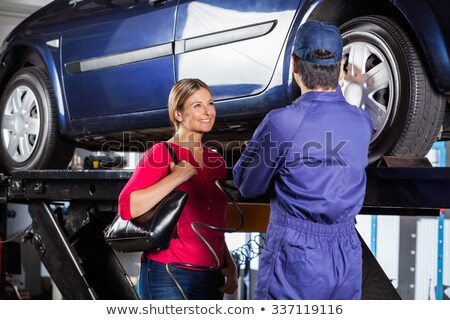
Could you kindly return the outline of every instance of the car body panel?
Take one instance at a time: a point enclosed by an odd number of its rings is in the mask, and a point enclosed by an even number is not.
[[[450,17],[450,5],[448,1],[439,1],[419,0],[403,1],[395,0],[394,3],[407,18],[411,27],[419,40],[433,79],[438,90],[446,94],[450,94],[450,51],[450,25],[449,21]]]
[[[141,1],[133,7],[110,7],[98,4],[95,0],[88,0],[77,4],[66,21],[62,41],[62,58],[65,95],[69,106],[75,106],[69,111],[72,119],[79,119],[151,110],[164,108],[167,102],[167,96],[174,82],[172,48],[173,36],[175,21],[176,1],[172,1],[163,7],[157,8],[146,2]]]
[[[209,0],[207,1],[180,1],[178,11],[175,38],[176,55],[175,60],[177,79],[191,77],[200,78],[210,86],[216,100],[221,100],[249,96],[261,93],[267,88],[272,78],[277,62],[300,0],[278,1],[264,0],[252,2],[243,2],[236,11],[236,2],[232,0]]]
[[[70,120],[68,117],[68,109],[65,100],[62,88],[62,82],[60,64],[60,49],[48,45],[47,41],[59,40],[64,26],[64,22],[74,6],[68,5],[66,1],[55,1],[40,9],[20,23],[5,39],[3,51],[0,54],[0,66],[4,64],[11,51],[13,55],[20,53],[26,49],[31,49],[40,59],[49,74],[55,96],[58,113],[60,131],[63,135],[70,136],[75,135],[71,127]],[[0,71],[1,83],[3,89],[9,77],[3,82],[2,70]]]
[[[99,136],[113,132],[143,130],[149,128],[170,127],[170,122],[167,113],[167,97],[174,81],[187,77],[199,77],[210,85],[217,102],[217,128],[227,126],[228,121],[242,122],[261,119],[269,110],[289,104],[294,97],[290,57],[296,28],[328,3],[349,6],[359,0],[308,0],[236,2],[230,0],[168,1],[157,8],[145,0],[129,1],[132,5],[126,8],[112,4],[127,4],[127,0],[87,0],[81,1],[57,0],[35,13],[18,26],[7,39],[0,55],[0,68],[7,54],[19,46],[27,47],[39,55],[49,73],[55,94],[59,115],[59,127],[62,134],[84,143],[87,139],[96,140]],[[450,31],[445,17],[449,4],[445,1],[393,1],[416,33],[437,88],[444,92],[450,92],[448,55]],[[317,16],[334,17],[333,12],[326,11]],[[159,56],[154,57],[155,48],[164,50]],[[234,130],[236,124],[230,124],[228,130]],[[210,35],[220,34],[219,41]],[[375,6],[379,1],[366,1]],[[0,75],[7,73],[0,69]],[[89,13],[81,16],[86,9]]]

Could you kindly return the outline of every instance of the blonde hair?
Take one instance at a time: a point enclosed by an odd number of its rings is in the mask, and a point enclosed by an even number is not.
[[[183,79],[176,82],[173,86],[169,95],[168,102],[168,110],[170,119],[176,131],[178,131],[179,127],[179,121],[175,118],[176,111],[180,111],[180,112],[184,110],[184,105],[191,95],[193,94],[201,88],[205,88],[212,94],[209,86],[199,79],[190,78],[188,79]]]

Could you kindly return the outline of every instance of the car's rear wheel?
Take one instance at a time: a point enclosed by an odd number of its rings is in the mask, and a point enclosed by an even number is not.
[[[66,168],[74,151],[74,143],[59,134],[54,95],[49,78],[45,70],[35,67],[28,67],[20,70],[12,77],[5,89],[0,102],[0,167],[8,173],[14,170],[49,169],[61,169]]]
[[[344,45],[344,55],[348,56],[347,75],[340,83],[345,97],[350,103],[360,106],[369,112],[374,124],[374,132],[369,151],[369,160],[372,164],[383,155],[404,156],[425,156],[439,135],[445,110],[445,98],[435,90],[413,41],[404,29],[391,18],[378,16],[363,16],[344,23],[341,28]]]

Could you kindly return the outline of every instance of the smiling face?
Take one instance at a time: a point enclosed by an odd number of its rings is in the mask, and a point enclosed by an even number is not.
[[[212,96],[209,90],[201,87],[188,98],[184,104],[182,111],[177,110],[175,113],[175,117],[179,124],[179,129],[187,132],[204,133],[209,132],[212,128],[215,122],[216,112]]]

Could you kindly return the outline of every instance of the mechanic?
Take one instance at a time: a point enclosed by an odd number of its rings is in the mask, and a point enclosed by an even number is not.
[[[355,226],[355,217],[362,207],[366,185],[365,167],[368,163],[368,150],[373,130],[371,120],[366,111],[347,103],[338,85],[339,76],[344,66],[342,37],[336,26],[316,21],[305,22],[297,31],[292,58],[294,77],[302,92],[301,97],[291,105],[270,112],[260,124],[233,170],[234,182],[244,197],[251,198],[270,193],[270,217],[264,250],[260,261],[254,299],[361,299],[362,273],[362,249]]]

